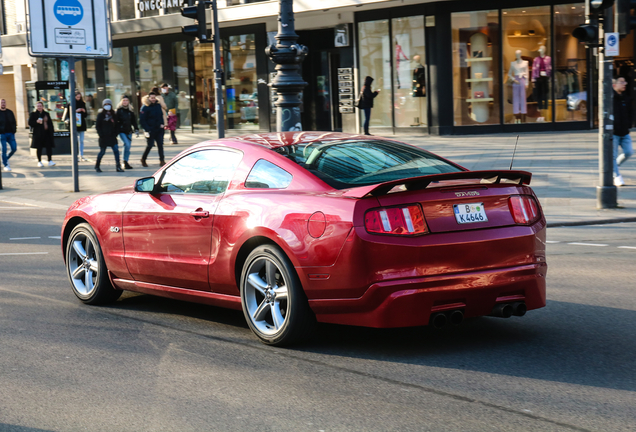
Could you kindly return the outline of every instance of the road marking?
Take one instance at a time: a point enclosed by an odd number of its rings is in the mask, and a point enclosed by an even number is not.
[[[8,240],[26,240],[35,239],[39,239],[42,237],[22,237],[20,238],[11,238]]]
[[[628,246],[618,246],[618,248],[625,249],[636,249],[636,247]]]
[[[53,239],[61,239],[61,236],[48,236],[48,238]]]
[[[39,255],[48,254],[48,252],[34,252],[30,253],[0,253],[0,256],[4,256],[19,255]]]
[[[562,242],[559,241],[546,241],[546,243],[551,244],[557,244]]]
[[[0,207],[0,210],[32,210],[31,208],[17,207]]]
[[[571,245],[575,245],[588,246],[601,247],[605,247],[609,245],[607,244],[600,244],[582,243],[572,242],[567,244]]]

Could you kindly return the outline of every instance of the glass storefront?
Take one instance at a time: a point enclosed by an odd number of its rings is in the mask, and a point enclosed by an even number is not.
[[[258,104],[258,97],[256,63],[255,34],[245,34],[223,38],[226,80],[226,107],[227,129],[233,129],[250,130],[259,129]]]
[[[172,43],[173,51],[173,60],[174,82],[172,86],[171,92],[174,92],[177,97],[177,102],[176,113],[178,117],[178,127],[191,127],[190,98],[190,86],[188,60],[188,43],[184,41]]]
[[[162,67],[161,44],[149,44],[135,47],[136,61],[136,68],[135,73],[138,89],[138,97],[140,98],[148,94],[152,88],[161,84],[163,80]]]
[[[195,102],[196,112],[191,114],[191,118],[195,125],[207,129],[211,129],[216,128],[216,118],[214,80],[214,48],[213,44],[202,44],[195,40],[194,45],[194,61],[195,69],[194,73],[195,85]]]
[[[375,21],[361,22],[358,27],[359,47],[359,57],[360,61],[359,68],[361,86],[366,76],[371,76],[375,80],[372,85],[373,90],[381,90],[375,99],[370,122],[370,127],[392,127],[391,96],[391,47],[389,31],[389,19]]]
[[[111,99],[116,107],[124,95],[126,95],[131,98],[131,102],[138,110],[140,107],[135,106],[134,93],[134,89],[130,73],[130,59],[129,55],[130,51],[128,47],[113,48],[113,57],[106,62],[105,74],[106,84],[106,94],[107,98]]]
[[[82,60],[76,62],[75,70],[76,76],[76,88],[83,94],[83,98],[86,104],[87,110],[86,122],[88,127],[93,127],[99,110],[101,107],[101,100],[97,91],[97,84],[95,60]]]
[[[456,126],[463,125],[500,124],[499,84],[498,67],[499,63],[499,12],[496,10],[458,13],[452,14],[453,73],[454,107],[454,122]]]

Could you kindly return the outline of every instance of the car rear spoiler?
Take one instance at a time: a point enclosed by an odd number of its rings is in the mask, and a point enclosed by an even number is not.
[[[405,190],[410,190],[425,189],[432,183],[443,181],[468,179],[475,180],[480,180],[480,184],[499,184],[503,183],[508,184],[529,185],[531,180],[532,173],[524,171],[498,170],[485,170],[483,171],[465,171],[430,175],[398,180],[372,185],[353,188],[344,193],[344,196],[359,198],[370,196],[378,196],[385,195],[397,188],[396,191]]]

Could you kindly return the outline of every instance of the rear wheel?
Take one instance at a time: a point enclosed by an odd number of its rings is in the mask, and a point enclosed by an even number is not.
[[[67,273],[74,293],[83,303],[96,305],[108,303],[117,300],[123,291],[114,289],[108,277],[107,269],[99,242],[93,230],[89,224],[83,223],[75,227],[69,237],[66,249],[66,261]]]
[[[308,304],[307,299],[294,269],[289,260],[277,246],[271,245],[262,245],[251,252],[244,265],[241,278],[240,288],[243,311],[250,328],[265,344],[277,346],[288,345],[308,338],[315,324],[315,317]]]

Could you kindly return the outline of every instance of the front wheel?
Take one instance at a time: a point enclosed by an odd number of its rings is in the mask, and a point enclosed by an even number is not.
[[[67,273],[74,293],[83,303],[96,305],[108,303],[117,300],[123,291],[114,289],[108,277],[108,273],[99,242],[93,230],[89,224],[83,222],[74,228],[69,237],[66,248],[66,263]]]
[[[276,346],[288,345],[308,338],[315,324],[315,316],[309,307],[308,302],[297,275],[290,261],[278,247],[273,245],[262,245],[253,250],[247,258],[243,268],[240,284],[241,299],[243,311],[250,328],[265,344]]]

